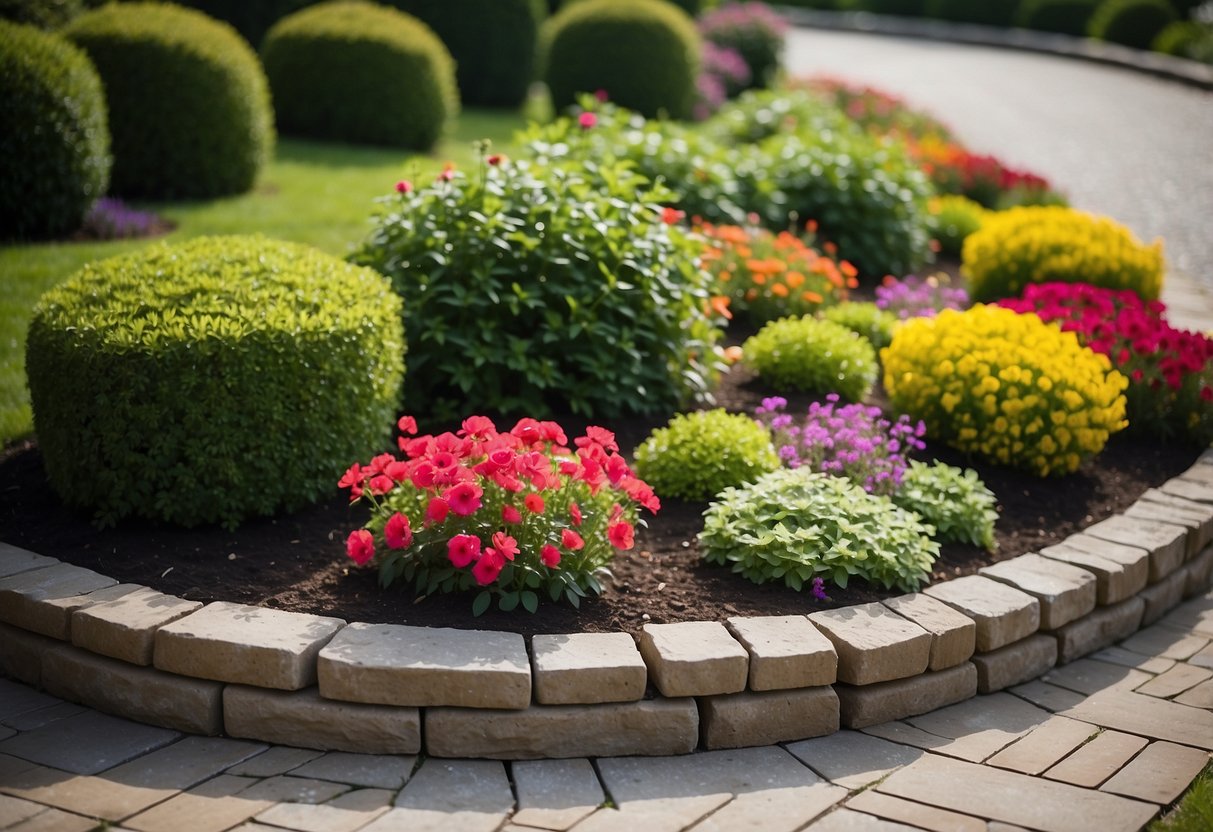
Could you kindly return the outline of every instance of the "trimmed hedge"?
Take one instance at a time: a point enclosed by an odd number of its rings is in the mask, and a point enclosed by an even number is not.
[[[1170,24],[1178,21],[1178,15],[1167,0],[1104,0],[1096,10],[1089,23],[1088,33],[1091,37],[1143,50],[1149,49],[1156,36]]]
[[[454,64],[447,49],[427,25],[401,11],[358,0],[336,0],[307,8],[281,21],[266,35],[262,53],[278,113],[280,129],[287,134],[398,147],[426,151],[438,141],[449,119],[457,113],[459,106]]]
[[[1090,20],[1100,0],[1023,0],[1016,17],[1016,25],[1028,29],[1072,35],[1078,37],[1086,37]]]
[[[50,482],[67,504],[94,510],[102,524],[135,515],[189,526],[216,522],[231,526],[248,517],[295,509],[332,490],[350,460],[376,453],[390,437],[403,377],[404,342],[400,302],[386,279],[305,246],[253,237],[198,238],[176,246],[164,244],[89,265],[41,298],[30,325],[26,367],[39,442]]]
[[[307,6],[314,4],[318,0],[180,0],[182,5],[194,8],[214,18],[228,22],[255,48],[259,47],[269,29],[281,19]]]
[[[111,167],[105,104],[101,81],[87,56],[68,42],[30,27],[0,21],[0,100],[4,101],[4,117],[0,122],[0,237],[24,239],[64,234],[77,229],[91,204],[106,191]]]
[[[196,11],[169,3],[113,3],[83,14],[64,30],[64,34],[88,53],[103,80],[113,142],[114,165],[111,191],[125,197],[166,199],[214,197],[247,192],[272,154],[274,139],[273,115],[264,73],[255,54],[233,28]]]
[[[676,119],[691,118],[696,97],[696,84],[702,61],[699,33],[689,15],[669,3],[650,0],[586,0],[564,8],[546,24],[542,33],[544,74],[555,108],[562,109],[575,103],[578,94],[605,90],[613,102],[651,117],[663,114]]]
[[[1020,4],[1019,0],[927,0],[926,14],[931,17],[946,20],[995,26],[1011,26],[1015,19],[1016,12]]]
[[[0,0],[0,19],[30,25],[49,30],[62,27],[84,11],[84,6],[81,0]]]

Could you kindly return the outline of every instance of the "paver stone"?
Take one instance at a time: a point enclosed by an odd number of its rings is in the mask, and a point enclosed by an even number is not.
[[[1044,777],[1089,788],[1094,788],[1117,772],[1146,746],[1147,739],[1115,731],[1105,731],[1045,772]]]
[[[535,827],[563,832],[593,812],[606,799],[592,763],[585,759],[522,761],[513,764],[511,770],[517,794],[518,810],[511,819],[513,823],[529,827]]]
[[[1164,805],[1174,802],[1210,761],[1210,753],[1167,742],[1155,742],[1146,747],[1137,757],[1101,786],[1101,790]]]
[[[1033,634],[1038,630],[1040,621],[1040,604],[1036,598],[1009,586],[979,575],[970,575],[927,587],[923,592],[952,606],[976,622],[976,648],[978,652],[989,652]]]
[[[833,643],[838,655],[838,681],[853,685],[865,685],[910,677],[923,673],[928,667],[933,639],[931,633],[879,603],[870,603],[812,613],[808,618]]]
[[[759,691],[813,687],[832,684],[837,680],[838,657],[833,644],[804,616],[731,617],[726,622],[728,628],[749,653],[749,689]]]
[[[1054,630],[1091,612],[1096,606],[1096,579],[1089,571],[1034,554],[1027,554],[981,568],[980,574],[1009,585],[1037,598],[1040,603],[1040,629]]]
[[[749,653],[719,622],[682,622],[670,624],[648,624],[644,626],[639,642],[640,649],[654,683],[665,697],[674,697],[735,693],[745,689],[749,667]]]
[[[1186,528],[1159,522],[1116,515],[1090,526],[1084,531],[1085,535],[1127,545],[1146,550],[1150,555],[1150,567],[1149,582],[1154,583],[1168,576],[1181,566],[1186,557],[1188,532]]]
[[[898,768],[912,762],[923,754],[921,750],[859,732],[843,730],[831,735],[786,745],[787,750],[823,777],[835,784],[851,790],[861,789],[881,779]]]
[[[647,681],[646,667],[633,639],[626,633],[577,633],[561,635],[535,635],[532,639],[532,662],[536,702],[543,704],[590,704],[635,701],[643,697]]]
[[[974,654],[976,642],[976,625],[974,621],[945,603],[922,593],[912,593],[884,600],[882,604],[921,627],[932,635],[932,640],[928,669],[934,671],[956,666],[968,660]]]

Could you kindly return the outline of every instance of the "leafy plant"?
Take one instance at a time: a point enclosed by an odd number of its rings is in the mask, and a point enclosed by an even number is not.
[[[1168,25],[1178,21],[1178,15],[1168,0],[1102,0],[1088,22],[1088,34],[1094,38],[1121,44],[1139,49],[1148,49],[1156,36]]]
[[[939,241],[941,254],[959,258],[965,239],[982,228],[987,212],[980,204],[964,196],[953,194],[946,194],[931,201],[930,210],[933,217],[935,237]]]
[[[720,409],[676,415],[665,427],[656,429],[634,452],[637,474],[650,483],[659,493],[688,500],[707,500],[728,487],[752,481],[760,475],[778,468],[779,462],[766,429],[743,414],[731,414]]]
[[[871,390],[877,374],[876,354],[872,345],[867,339],[839,324],[806,316],[801,318],[786,318],[769,323],[742,345],[745,359],[766,382],[773,385],[808,392],[828,393],[837,391],[844,399],[855,401],[863,399]]]
[[[900,486],[891,496],[892,501],[899,506],[920,516],[924,522],[933,527],[935,539],[971,544],[992,551],[997,547],[993,529],[998,518],[995,495],[989,490],[972,469],[964,470],[938,462],[928,464],[912,459],[903,475]]]
[[[880,308],[875,303],[848,301],[824,310],[820,315],[824,320],[839,324],[865,338],[877,352],[888,346],[899,322],[896,316]]]
[[[84,11],[84,6],[81,0],[0,0],[0,19],[33,26],[46,30],[54,30],[64,25]]]
[[[855,132],[855,127],[838,107],[805,90],[799,89],[750,90],[721,109],[703,129],[716,140],[727,145],[754,144],[775,135],[791,133]]]
[[[749,70],[749,86],[760,88],[770,86],[780,67],[787,23],[766,4],[758,2],[727,2],[703,15],[698,22],[699,30],[705,40],[717,46],[736,50],[743,58]]]
[[[978,3],[971,0],[927,0],[926,10],[929,17],[960,22],[1005,27],[1012,26],[1020,0],[982,0]]]
[[[903,99],[876,88],[829,76],[819,75],[793,81],[794,88],[805,89],[829,102],[866,131],[881,136],[892,136],[913,142],[929,139],[952,142],[952,134],[948,127],[928,113],[909,106]],[[975,5],[966,0],[960,0],[968,5]]]
[[[930,317],[945,309],[963,310],[970,305],[968,293],[963,286],[953,285],[949,276],[943,272],[922,278],[912,275],[899,280],[888,276],[875,291],[875,306],[893,315],[896,319],[903,320],[913,317]]]
[[[246,0],[181,0],[180,4],[196,9],[209,16],[229,23],[256,49],[260,47],[268,30],[281,19],[307,6],[316,4],[317,0],[257,0],[253,2]],[[109,0],[85,0],[89,6],[96,6]]]
[[[1084,37],[1087,33],[1089,23],[1100,0],[1022,0],[1016,16],[1016,25],[1022,28],[1072,35],[1078,37]]]

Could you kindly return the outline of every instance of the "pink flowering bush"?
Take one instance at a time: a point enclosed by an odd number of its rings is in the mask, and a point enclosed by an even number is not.
[[[617,551],[632,549],[639,506],[655,514],[661,505],[652,488],[633,474],[610,431],[592,426],[569,447],[565,433],[557,423],[523,418],[509,432],[499,432],[489,417],[473,416],[464,420],[458,432],[417,436],[416,420],[406,415],[399,421],[401,458],[387,453],[350,467],[338,485],[350,489],[351,501],[369,502],[373,514],[364,528],[352,532],[346,540],[347,555],[359,565],[376,564],[382,587],[403,580],[413,584],[418,595],[482,588],[472,603],[475,616],[487,611],[495,594],[500,610],[525,609],[534,613],[542,596],[579,606],[581,598],[603,591],[599,578]]]

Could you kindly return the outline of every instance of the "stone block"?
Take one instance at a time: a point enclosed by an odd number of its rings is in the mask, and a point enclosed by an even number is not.
[[[735,637],[749,653],[749,688],[754,691],[762,691],[813,687],[832,684],[837,678],[838,656],[832,643],[803,615],[760,617],[734,617],[727,620],[726,624]]]
[[[912,762],[924,753],[919,749],[864,733],[851,731],[840,731],[832,735],[787,745],[786,750],[829,781],[852,791],[864,788],[886,776],[898,768]]]
[[[972,659],[978,673],[978,693],[987,694],[1034,679],[1056,665],[1058,650],[1057,640],[1050,635],[1037,634],[992,652],[975,654]]]
[[[934,671],[956,666],[968,660],[975,651],[976,637],[976,625],[973,620],[943,602],[922,593],[914,593],[887,599],[882,602],[888,608],[918,625],[932,635],[932,641],[928,669]]]
[[[860,728],[924,713],[971,698],[977,691],[977,673],[974,664],[968,663],[940,671],[924,673],[915,677],[863,686],[839,684],[834,687],[840,701],[841,724],[848,728]]]
[[[507,709],[524,709],[531,703],[531,669],[523,637],[515,633],[356,623],[345,628],[320,652],[318,662],[320,694],[328,699],[375,704],[414,706],[444,706]]]
[[[57,559],[37,554],[4,542],[0,542],[0,578],[6,577],[35,569],[45,568],[60,563]]]
[[[716,749],[764,746],[828,735],[838,731],[840,723],[839,699],[833,688],[827,685],[818,687],[759,692],[750,692],[701,698],[699,702],[701,733],[704,749]]]
[[[71,628],[71,643],[95,653],[139,665],[152,665],[155,631],[161,627],[200,609],[202,604],[161,593],[146,587],[139,587],[118,598],[75,610],[72,615]]]
[[[699,737],[699,716],[693,699],[682,698],[593,705],[533,706],[523,710],[501,710],[454,708],[428,708],[425,712],[426,751],[432,757],[516,760],[612,756],[660,756],[689,753],[696,747]]]
[[[1033,554],[1027,554],[982,568],[980,574],[1018,589],[1036,598],[1040,603],[1040,629],[1054,630],[1091,612],[1096,606],[1096,580],[1090,571]]]
[[[1122,688],[1103,692],[1098,695],[1083,698],[1061,711],[1062,715],[1111,729],[1213,751],[1213,714],[1207,711],[1128,691]]]
[[[540,704],[595,704],[609,702],[636,701],[643,697],[647,681],[646,667],[632,637],[626,633],[578,633],[562,635],[535,635],[532,640],[532,661],[535,697]]]
[[[1147,739],[1115,731],[1105,731],[1045,772],[1044,777],[1088,788],[1094,788],[1115,773],[1146,746]]]
[[[879,603],[870,603],[813,613],[808,618],[833,643],[839,659],[838,680],[851,685],[865,685],[910,677],[924,672],[928,666],[933,638],[926,630]]]
[[[1173,479],[1162,485],[1160,490],[1166,493],[1196,502],[1207,503],[1213,503],[1213,484],[1189,476],[1181,475],[1181,477]]]
[[[1064,626],[1054,633],[1058,643],[1057,664],[1065,664],[1115,643],[1135,633],[1140,626],[1145,607],[1144,601],[1137,596],[1117,604],[1100,608],[1078,620]]]
[[[1184,598],[1190,598],[1204,593],[1213,581],[1213,545],[1204,549],[1184,567],[1187,577],[1184,593]]]
[[[316,683],[316,658],[321,649],[345,623],[339,619],[224,602],[216,602],[158,629],[155,634],[154,664],[159,669],[188,676],[276,689],[297,690]]]
[[[1198,551],[1213,542],[1213,505],[1192,501],[1166,493],[1158,489],[1147,489],[1132,508],[1142,512],[1153,511],[1160,512],[1156,519],[1178,525],[1184,525],[1193,530],[1192,538],[1196,541],[1195,547]],[[1148,519],[1154,519],[1147,515],[1143,515]]]
[[[53,695],[139,722],[190,733],[214,736],[223,733],[221,683],[179,676],[96,655],[87,651],[61,644],[43,655],[42,684]]]
[[[1043,557],[1086,570],[1095,576],[1096,582],[1096,597],[1098,606],[1112,605],[1131,598],[1148,584],[1149,557],[1147,552],[1129,547],[1119,547],[1134,556],[1130,563],[1123,559],[1114,559],[1102,554],[1076,547],[1068,541],[1042,549],[1039,554]],[[1090,537],[1094,549],[1104,542]],[[1116,544],[1107,543],[1107,547],[1116,547]]]
[[[976,622],[976,651],[989,652],[1027,637],[1038,630],[1040,621],[1040,604],[1036,598],[1012,587],[979,575],[971,575],[927,587],[925,593],[950,605]]]
[[[714,622],[684,622],[668,624],[649,624],[644,626],[638,643],[653,682],[665,697],[677,697],[734,693],[744,690],[748,676],[749,654],[721,623]]]
[[[1137,757],[1101,786],[1101,791],[1114,793],[1166,806],[1174,802],[1209,763],[1209,753],[1167,742],[1157,742],[1150,745]]]
[[[1098,727],[1063,717],[1053,716],[1025,736],[988,759],[987,764],[1032,775],[1039,775],[1085,743],[1099,731]]]
[[[561,831],[570,829],[604,803],[607,799],[596,771],[588,759],[520,761],[510,767],[517,797],[517,810],[510,822],[518,826]]]
[[[117,586],[118,581],[93,571],[65,563],[57,563],[43,568],[25,571],[0,579],[0,620],[26,630],[62,640],[69,639],[70,616],[73,610],[97,601],[86,598],[89,594]],[[127,585],[126,592],[134,588]]]
[[[1188,574],[1184,569],[1180,569],[1141,591],[1138,596],[1145,604],[1141,624],[1142,628],[1158,621],[1182,602],[1188,581]]]
[[[1114,516],[1088,527],[1083,534],[1090,536],[1146,550],[1149,554],[1149,582],[1154,583],[1177,570],[1186,559],[1188,530],[1183,527],[1132,517]]]
[[[49,649],[61,643],[55,640],[15,627],[0,624],[0,670],[5,675],[29,685],[36,687],[40,685],[41,675],[41,656]]]
[[[336,702],[321,698],[315,689],[293,692],[282,692],[253,687],[228,685],[223,694],[224,722],[227,735],[284,745],[330,751],[378,754],[416,754],[421,750],[420,715],[417,709],[409,708]]]

